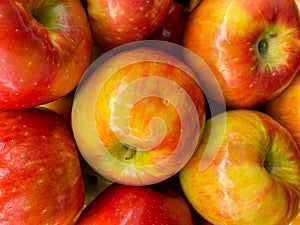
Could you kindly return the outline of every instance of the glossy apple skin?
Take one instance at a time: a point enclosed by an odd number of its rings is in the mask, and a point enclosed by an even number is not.
[[[87,10],[91,27],[94,35],[94,39],[101,45],[106,48],[109,49],[134,41],[144,40],[149,38],[160,26],[167,15],[172,4],[172,0],[163,0],[159,1],[151,0],[142,0],[138,1],[134,0],[87,0]]]
[[[22,108],[26,108],[46,103],[64,96],[75,88],[84,72],[90,63],[92,55],[92,38],[90,29],[86,14],[79,0],[59,0],[55,1],[49,0],[27,1],[21,1],[9,0],[0,2],[1,21],[0,26],[0,37],[1,41],[0,50],[0,108],[7,108],[11,109]]]
[[[225,121],[226,127],[225,131],[220,129],[212,134],[210,133],[211,119],[207,122],[203,138],[198,149],[186,166],[180,171],[179,176],[182,188],[187,198],[196,211],[207,220],[213,224],[220,224],[229,225],[238,224],[275,225],[289,224],[297,214],[300,196],[300,153],[295,141],[290,133],[281,125],[271,117],[264,113],[252,110],[238,109],[214,116],[216,127]],[[206,169],[200,170],[202,160],[209,160],[210,164]],[[209,138],[216,144],[210,149],[206,149]],[[214,158],[213,153],[217,153]]]
[[[286,128],[288,129],[293,136],[299,148],[300,148],[300,70],[289,86],[283,91],[281,95],[263,105],[261,110],[263,111],[271,116],[279,122]]]
[[[216,78],[219,82],[224,94],[226,105],[233,108],[250,108],[262,104],[280,94],[288,85],[296,74],[300,66],[300,24],[298,10],[294,0],[280,1],[282,0],[255,0],[250,8],[249,2],[245,0],[240,1],[230,0],[208,0],[202,2],[190,15],[186,24],[183,41],[183,45],[193,51],[203,59],[211,68]],[[209,85],[210,77],[202,77],[203,86]],[[210,88],[212,92],[208,93],[208,97],[218,100],[214,95],[214,89]]]
[[[0,111],[0,120],[2,121],[0,129],[0,144],[1,148],[0,155],[0,191],[1,195],[0,202],[0,224],[30,224],[34,225],[49,224],[62,224],[69,225],[82,209],[84,202],[84,188],[80,165],[76,147],[70,128],[62,118],[52,111],[33,108],[34,109],[24,109],[4,111]]]
[[[150,39],[166,41],[181,45],[182,44],[182,40],[185,24],[187,19],[189,15],[189,13],[186,7],[182,4],[174,1],[167,15],[162,24],[157,30],[150,38]]]
[[[114,225],[142,225],[140,224],[149,225],[155,224],[174,225],[192,225],[193,223],[191,213],[187,202],[178,194],[171,191],[167,193],[161,193],[148,187],[143,187],[127,186],[119,184],[113,184],[99,194],[82,213],[76,224],[81,225],[111,224]]]
[[[91,65],[86,78],[77,89],[72,108],[72,127],[75,139],[80,152],[92,168],[103,176],[115,182],[131,185],[147,185],[157,183],[169,178],[179,171],[190,158],[201,138],[206,118],[206,105],[202,89],[193,77],[190,69],[182,62],[169,54],[151,47],[139,47],[119,52],[103,62],[101,58]]]

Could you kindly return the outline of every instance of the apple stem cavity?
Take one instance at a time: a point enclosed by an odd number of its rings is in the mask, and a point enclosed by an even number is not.
[[[267,38],[263,38],[265,39],[260,40],[258,44],[258,50],[260,54],[265,54],[268,48],[268,42]]]
[[[134,159],[133,158],[135,154],[137,149],[136,148],[136,147],[128,145],[129,144],[124,144],[125,149],[127,150],[125,154],[125,158],[126,162],[128,160]]]
[[[60,28],[56,26],[60,23],[57,23],[56,18],[58,15],[62,15],[63,13],[63,9],[64,5],[62,4],[58,4],[51,1],[44,1],[44,3],[40,6],[37,8],[32,10],[31,13],[35,20],[41,24],[48,30],[56,30]]]
[[[266,160],[264,163],[264,168],[268,171],[266,172],[271,173],[272,169],[272,165],[271,161]]]

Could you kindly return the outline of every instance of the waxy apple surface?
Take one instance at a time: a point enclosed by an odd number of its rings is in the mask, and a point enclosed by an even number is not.
[[[175,192],[171,191],[163,193],[153,190],[148,187],[143,187],[127,186],[119,184],[113,184],[99,194],[85,209],[80,216],[76,224],[77,225],[95,225],[99,224],[128,225],[151,225],[155,224],[172,225],[193,225],[192,217],[189,206],[185,200],[180,195]]]
[[[255,0],[250,2],[245,0],[204,0],[191,13],[186,24],[183,41],[183,45],[198,54],[210,67],[214,75],[217,79],[222,89],[227,106],[237,108],[250,108],[262,104],[280,94],[288,85],[296,74],[300,66],[300,25],[298,9],[294,0]],[[214,93],[214,88],[210,88],[211,92],[207,93],[208,97],[218,100]],[[202,77],[203,86],[209,85],[210,77]]]
[[[142,0],[138,1],[134,0],[87,0],[87,10],[91,27],[94,35],[94,39],[105,48],[110,49],[130,42],[148,39],[161,25],[167,15],[172,4],[172,0]]]
[[[92,38],[90,28],[86,14],[80,0],[51,0],[25,1],[7,0],[0,3],[0,108],[26,108],[46,103],[57,99],[72,91],[78,83],[87,67],[89,66],[92,55]]]
[[[218,126],[226,121],[226,129],[211,133],[211,118],[207,121],[203,137],[198,149],[184,168],[179,172],[179,176],[182,188],[187,198],[196,211],[206,219],[213,224],[222,224],[226,225],[241,224],[270,225],[278,225],[289,224],[298,213],[300,196],[300,153],[296,143],[291,134],[281,125],[271,117],[264,113],[252,110],[236,109],[216,116],[214,125]],[[204,170],[199,169],[203,160],[210,160],[210,165]],[[216,143],[210,151],[206,150],[209,139]]]
[[[69,225],[80,212],[84,204],[84,188],[80,165],[76,147],[69,125],[57,114],[52,111],[33,108],[34,109],[22,109],[16,110],[0,111],[0,119],[1,123],[0,130],[0,224],[28,224],[32,225],[51,224]]]
[[[85,159],[93,169],[103,176],[115,182],[133,185],[143,185],[156,183],[167,179],[179,171],[186,163],[192,155],[202,136],[206,115],[206,104],[202,90],[189,67],[175,57],[163,51],[151,47],[141,46],[135,47],[139,42],[117,48],[106,53],[92,64],[85,77],[78,87],[74,99],[72,109],[72,128],[79,150]],[[166,42],[152,41],[145,41],[157,45]],[[128,50],[128,46],[135,46]]]

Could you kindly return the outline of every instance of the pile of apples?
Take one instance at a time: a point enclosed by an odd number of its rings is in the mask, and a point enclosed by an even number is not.
[[[0,224],[61,225],[123,224],[202,225],[300,225],[300,148],[300,0],[188,0],[184,1],[160,0],[7,0],[0,3]]]

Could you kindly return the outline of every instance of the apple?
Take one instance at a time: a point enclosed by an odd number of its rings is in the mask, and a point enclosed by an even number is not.
[[[266,102],[279,95],[289,84],[300,68],[299,59],[300,61],[300,23],[298,9],[294,0],[265,0],[267,1],[257,0],[251,1],[251,6],[249,6],[249,1],[243,0],[238,1],[230,0],[203,0],[191,13],[186,23],[183,40],[183,46],[191,50],[207,63],[222,88],[225,100],[227,106],[233,108],[252,108]],[[207,96],[217,101],[219,100],[214,94],[214,88],[209,88],[209,81],[212,77],[201,77],[203,86],[207,86],[210,91]]]
[[[164,20],[165,19],[172,4],[172,0],[162,0],[158,1],[154,0],[142,0],[138,1],[132,0],[87,0],[87,11],[92,31],[93,31],[94,38],[99,44],[108,49],[110,49],[130,42],[148,39],[161,25]]]
[[[59,115],[52,111],[42,109],[32,108],[30,109],[6,110],[0,110],[0,118],[1,122],[0,133],[0,224],[28,224],[32,225],[51,224],[69,225],[77,216],[80,213],[84,203],[84,188],[82,174],[76,146],[70,127]]]
[[[192,70],[180,59],[164,50],[170,49],[178,54],[182,53],[182,47],[170,42],[149,40],[134,42],[112,49],[93,62],[78,86],[74,97],[72,109],[72,129],[79,150],[84,158],[92,168],[102,176],[114,182],[130,185],[147,185],[157,183],[167,179],[177,173],[187,162],[194,152],[201,138],[206,118],[206,104],[203,92]]]
[[[284,127],[288,129],[293,136],[299,148],[300,148],[300,70],[289,86],[277,97],[268,102],[261,107],[262,111],[268,114],[281,123]]]
[[[120,184],[113,184],[102,192],[85,208],[77,221],[76,225],[86,225],[107,224],[138,225],[142,224],[147,225],[157,224],[172,225],[193,225],[192,217],[189,206],[185,200],[180,195],[175,192],[170,191],[165,193],[163,191],[162,193],[145,186],[128,186]]]
[[[188,163],[179,173],[181,186],[186,197],[195,210],[209,222],[213,224],[235,224],[278,225],[289,224],[298,213],[300,198],[300,152],[294,139],[287,129],[265,113],[250,109],[234,109],[220,114],[208,120],[205,127],[204,134],[198,149]],[[204,169],[201,164],[205,161],[210,161],[209,165]],[[225,123],[225,129],[218,129]],[[215,125],[214,132],[210,132]],[[209,142],[214,143],[209,146]]]
[[[168,13],[162,24],[150,38],[150,39],[157,40],[169,41],[180,45],[182,44],[182,40],[185,24],[187,19],[189,15],[189,13],[186,7],[182,4],[174,1]]]
[[[92,38],[89,24],[86,13],[80,1],[81,0],[60,0],[20,1],[9,0],[0,2],[0,38],[1,42],[0,49],[0,108],[12,109],[23,108],[27,108],[43,104],[57,99],[72,91],[77,85],[83,74],[89,65],[92,57]]]

